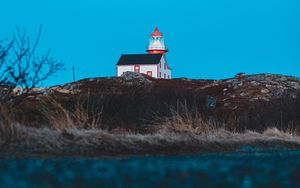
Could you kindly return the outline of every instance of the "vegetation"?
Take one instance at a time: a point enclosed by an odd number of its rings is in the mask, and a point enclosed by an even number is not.
[[[12,39],[9,39],[0,41],[0,86],[6,86],[6,90],[1,90],[1,102],[7,102],[8,98],[13,95],[9,95],[15,88],[19,88],[20,92],[19,98],[26,96],[32,89],[38,86],[44,81],[50,77],[55,75],[59,71],[64,69],[64,64],[58,61],[51,56],[50,50],[46,53],[40,56],[36,54],[41,36],[42,27],[41,25],[37,36],[33,43],[32,43],[25,30],[21,31],[21,30],[18,26],[13,33]]]
[[[138,133],[133,129],[125,129],[121,127],[112,129],[104,129],[101,120],[101,114],[97,113],[88,116],[88,109],[82,103],[78,102],[73,110],[62,107],[62,105],[52,99],[47,99],[47,105],[43,105],[40,110],[44,117],[49,120],[49,126],[35,127],[28,126],[14,121],[13,109],[7,110],[8,108],[1,109],[1,117],[6,119],[0,124],[0,138],[1,152],[6,152],[18,154],[38,154],[85,155],[106,155],[151,154],[192,153],[197,152],[220,152],[236,150],[241,148],[245,145],[256,147],[263,147],[274,148],[279,147],[300,148],[299,136],[299,132],[294,129],[288,129],[285,131],[281,131],[276,128],[269,128],[260,133],[253,131],[233,132],[225,129],[226,125],[222,124],[212,119],[208,120],[204,120],[201,115],[193,111],[189,111],[183,103],[176,109],[171,109],[172,116],[168,117],[157,117],[155,121],[144,127],[149,132]]]

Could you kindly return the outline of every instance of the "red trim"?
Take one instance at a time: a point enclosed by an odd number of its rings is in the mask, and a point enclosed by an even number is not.
[[[163,54],[167,53],[167,50],[147,50],[148,54]]]
[[[140,65],[134,65],[134,72],[136,72],[140,73]]]
[[[147,75],[152,77],[152,71],[147,71],[146,73]]]

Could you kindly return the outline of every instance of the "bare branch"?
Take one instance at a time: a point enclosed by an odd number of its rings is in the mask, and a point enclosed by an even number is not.
[[[13,37],[11,42],[5,47],[1,46],[2,40],[0,46],[0,85],[4,85],[7,84],[12,85],[15,87],[20,87],[25,88],[28,93],[32,88],[36,87],[44,81],[50,77],[54,75],[59,71],[64,69],[64,64],[56,60],[50,56],[50,50],[45,54],[41,56],[36,56],[36,50],[40,41],[42,30],[42,26],[40,26],[37,36],[35,39],[33,44],[31,43],[29,38],[27,35],[26,30],[21,30],[18,26],[13,33]]]

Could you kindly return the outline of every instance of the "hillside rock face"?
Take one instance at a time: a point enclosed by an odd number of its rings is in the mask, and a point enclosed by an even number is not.
[[[205,119],[213,119],[224,125],[229,129],[240,130],[248,129],[261,131],[267,127],[292,128],[300,125],[300,79],[288,76],[267,74],[250,75],[222,80],[203,80],[175,79],[170,80],[154,79],[141,74],[131,73],[127,73],[119,78],[103,78],[85,79],[77,82],[49,88],[47,94],[53,97],[67,107],[71,109],[74,102],[74,95],[79,96],[81,100],[85,100],[97,107],[102,109],[102,123],[109,127],[131,127],[139,128],[154,121],[163,116],[169,117],[174,115],[174,111],[181,113],[183,109],[193,115],[196,111]],[[215,99],[216,104],[211,107],[209,99]],[[39,101],[34,103],[39,106]]]

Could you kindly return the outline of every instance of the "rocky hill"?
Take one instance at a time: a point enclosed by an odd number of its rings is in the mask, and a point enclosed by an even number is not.
[[[19,105],[19,108],[29,113],[23,119],[34,124],[48,123],[39,114],[39,108],[44,102],[43,98],[50,97],[54,99],[64,107],[73,110],[79,101],[91,113],[96,111],[101,113],[101,122],[107,129],[118,127],[137,130],[142,129],[147,124],[159,121],[160,117],[170,117],[176,113],[188,113],[192,116],[201,115],[204,119],[209,120],[213,119],[219,125],[231,130],[243,130],[247,129],[261,131],[265,130],[267,127],[290,128],[297,128],[300,124],[300,79],[288,76],[268,74],[247,75],[243,75],[233,78],[221,80],[193,80],[184,78],[168,80],[155,79],[142,75],[134,73],[126,73],[122,78],[97,78],[81,80],[77,82],[41,89],[37,89]]]

